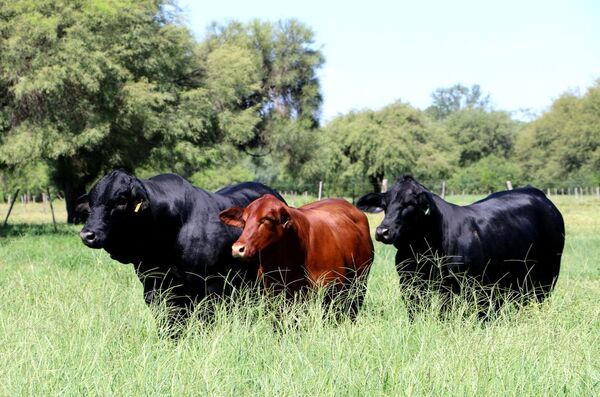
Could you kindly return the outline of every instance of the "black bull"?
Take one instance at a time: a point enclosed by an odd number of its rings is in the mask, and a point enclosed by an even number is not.
[[[124,171],[119,170],[106,175],[84,196],[80,197],[80,208],[89,206],[89,216],[80,234],[83,243],[92,248],[103,248],[118,262],[134,264],[138,276],[143,285],[145,301],[149,304],[159,295],[168,296],[170,304],[175,307],[190,308],[205,297],[221,296],[247,282],[256,281],[257,264],[239,262],[231,257],[231,245],[240,236],[240,230],[220,223],[219,215],[220,211],[235,206],[245,206],[255,199],[267,193],[274,195],[283,201],[282,197],[272,189],[259,183],[247,182],[227,187],[212,193],[193,186],[183,178],[172,174],[159,175],[146,180],[141,180]]]
[[[385,209],[385,216],[375,233],[376,239],[385,244],[393,244],[397,249],[395,262],[403,286],[431,285],[432,278],[448,291],[459,291],[463,280],[470,280],[490,291],[502,291],[517,299],[534,297],[539,301],[543,300],[553,288],[558,278],[565,233],[563,218],[557,208],[540,190],[530,187],[495,193],[471,205],[461,206],[450,204],[429,191],[409,176],[404,176],[387,193],[370,193],[360,198],[357,203],[358,208],[368,212],[378,212]],[[409,296],[409,308],[413,308],[419,294]],[[503,299],[498,297],[497,304]]]

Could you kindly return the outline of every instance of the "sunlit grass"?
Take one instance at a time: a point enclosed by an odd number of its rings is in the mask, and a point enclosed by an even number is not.
[[[23,223],[51,222],[50,214],[44,219],[43,204],[29,204],[27,209],[17,207],[9,222],[12,226],[0,235],[0,287],[0,395],[444,395],[525,395],[536,396],[575,395],[590,396],[600,394],[600,201],[592,197],[578,199],[560,197],[555,200],[564,215],[567,227],[567,240],[561,274],[554,294],[542,305],[532,304],[519,311],[507,310],[494,321],[482,323],[469,311],[468,302],[459,302],[451,316],[441,320],[434,300],[413,322],[409,321],[393,264],[394,249],[378,242],[365,305],[355,323],[323,321],[321,305],[314,301],[290,309],[275,328],[276,319],[264,301],[248,305],[243,294],[231,305],[219,307],[213,325],[192,320],[178,342],[160,337],[156,317],[161,318],[160,308],[147,309],[142,297],[142,288],[131,266],[112,261],[105,252],[85,248],[78,240],[78,227],[61,224],[56,234],[50,225],[27,225]],[[372,229],[381,218],[381,214],[370,216]],[[6,205],[0,207],[0,214],[5,214]],[[65,210],[56,202],[57,212]]]

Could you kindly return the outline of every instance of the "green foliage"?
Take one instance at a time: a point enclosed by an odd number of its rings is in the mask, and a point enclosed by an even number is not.
[[[215,191],[218,189],[234,183],[238,183],[253,180],[255,175],[247,168],[240,164],[233,164],[232,166],[228,167],[206,169],[195,173],[190,177],[190,181],[195,185],[210,191]]]
[[[495,191],[506,190],[506,181],[511,181],[514,187],[522,185],[522,181],[521,170],[518,164],[507,159],[495,155],[491,155],[481,159],[470,165],[460,169],[452,175],[448,183],[449,189],[454,191],[458,190],[468,193],[493,192]]]
[[[591,185],[600,185],[600,80],[581,97],[570,94],[566,94],[555,101],[550,109],[538,119],[527,125],[517,139],[516,152],[518,160],[523,164],[524,172],[528,181],[533,181],[545,187],[557,187]]]
[[[39,162],[32,162],[19,167],[9,169],[5,169],[0,175],[0,203],[4,200],[6,196],[13,195],[18,188],[22,194],[29,193],[35,196],[45,192],[50,186],[49,175],[47,166],[43,163]]]
[[[176,172],[206,187],[216,187],[241,178],[257,179],[285,190],[315,191],[319,181],[324,181],[327,195],[353,195],[358,191],[377,189],[385,177],[391,182],[406,171],[432,187],[451,177],[468,191],[493,189],[499,179],[511,178],[545,187],[600,185],[600,82],[583,96],[563,95],[541,118],[524,126],[504,112],[492,111],[490,97],[482,92],[479,85],[441,88],[432,93],[432,104],[425,112],[397,102],[379,111],[350,112],[319,128],[322,98],[317,73],[324,63],[323,53],[314,44],[314,31],[296,20],[236,22],[212,26],[198,43],[181,23],[180,11],[171,0],[71,0],[43,1],[0,1],[0,190],[6,193],[18,186],[36,191],[51,183],[65,194],[70,220],[76,197],[101,175],[113,168],[122,167],[146,176],[159,172]]]
[[[298,154],[283,143],[290,129],[297,136],[317,126],[321,100],[316,70],[324,63],[320,52],[312,48],[314,33],[294,19],[276,24],[256,21],[245,25],[235,22],[214,29],[202,43],[196,43],[187,29],[180,24],[178,11],[169,0],[115,1],[58,1],[50,3],[27,0],[0,3],[1,30],[0,57],[0,143],[0,165],[15,167],[33,161],[46,162],[52,181],[65,191],[70,220],[75,198],[101,174],[115,167],[171,170],[188,177],[200,169],[222,167],[212,160],[209,148],[218,146],[271,152],[283,159],[290,155],[289,169],[296,169],[310,151],[305,149]]]
[[[213,94],[225,98],[217,115],[220,127],[228,129],[229,142],[252,155],[256,166],[268,161],[278,163],[278,169],[292,176],[299,176],[302,166],[315,154],[314,135],[319,122],[320,108],[322,100],[317,72],[324,62],[321,52],[314,48],[314,32],[294,19],[275,24],[256,20],[246,24],[234,22],[224,26],[213,24],[206,39],[201,46],[201,57],[206,60],[208,80],[224,83],[235,90],[224,91],[219,85],[211,85]]]
[[[398,176],[404,173],[411,173],[424,182],[437,181],[448,177],[454,166],[456,155],[454,146],[449,136],[422,112],[404,103],[396,103],[378,111],[365,111],[341,116],[331,121],[323,130],[326,163],[322,167],[327,180],[345,190],[357,182],[369,182],[373,188],[377,189],[383,178],[388,178],[391,182]]]
[[[35,160],[45,161],[49,165],[52,178],[66,193],[68,206],[102,171],[118,166],[132,168],[146,160],[152,149],[173,139],[187,139],[197,142],[207,137],[211,122],[200,123],[196,120],[206,100],[198,102],[190,114],[188,100],[208,95],[201,90],[192,95],[182,95],[195,89],[177,84],[178,79],[190,73],[195,65],[192,38],[188,30],[173,22],[166,12],[169,3],[162,1],[96,1],[92,2],[59,0],[54,2],[23,1],[2,3],[0,13],[4,18],[0,56],[0,84],[7,97],[1,104],[0,163],[16,166]]]
[[[514,141],[519,124],[510,118],[509,114],[505,112],[495,111],[488,112],[482,109],[469,108],[457,111],[448,116],[444,121],[444,127],[457,144],[459,149],[459,166],[465,166],[471,164],[488,155],[494,155],[507,158],[512,154]]]
[[[466,109],[478,109],[487,110],[490,106],[490,98],[488,94],[484,96],[479,85],[474,85],[470,88],[466,87],[461,84],[457,84],[447,88],[440,88],[434,91],[431,95],[433,102],[431,106],[426,110],[434,119],[441,120],[456,112]]]

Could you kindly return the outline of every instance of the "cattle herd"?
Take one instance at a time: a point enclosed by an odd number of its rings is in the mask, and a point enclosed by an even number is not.
[[[78,208],[87,220],[79,235],[86,246],[107,251],[117,261],[133,265],[143,287],[145,300],[148,304],[163,298],[173,310],[173,320],[185,317],[198,302],[227,296],[244,286],[256,286],[266,294],[282,295],[291,300],[301,299],[310,290],[323,286],[337,311],[354,319],[367,292],[367,278],[374,259],[374,249],[365,212],[385,212],[385,217],[375,231],[375,240],[392,245],[397,249],[394,264],[398,272],[401,288],[405,289],[410,314],[419,308],[420,291],[435,285],[442,295],[460,291],[466,282],[473,281],[495,292],[495,302],[502,303],[505,298],[542,301],[552,290],[558,277],[564,241],[564,223],[560,212],[542,192],[532,187],[495,193],[471,205],[459,206],[451,204],[429,191],[410,176],[401,177],[389,192],[365,194],[354,206],[343,199],[328,199],[293,208],[275,190],[257,182],[246,182],[230,186],[213,193],[196,187],[174,174],[159,175],[144,181],[122,170],[116,170],[104,177],[79,199]]]

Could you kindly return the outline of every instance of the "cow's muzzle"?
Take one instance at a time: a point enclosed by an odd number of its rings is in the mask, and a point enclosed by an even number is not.
[[[87,246],[91,248],[101,248],[101,242],[99,237],[97,233],[91,230],[85,228],[83,229],[82,229],[80,233],[80,237],[83,243]]]
[[[383,227],[382,228],[381,226],[376,228],[375,233],[375,239],[380,242],[388,244],[391,243],[390,231],[389,228]]]
[[[232,256],[236,258],[242,258],[244,257],[246,253],[246,249],[245,244],[241,243],[234,243],[232,246]]]

